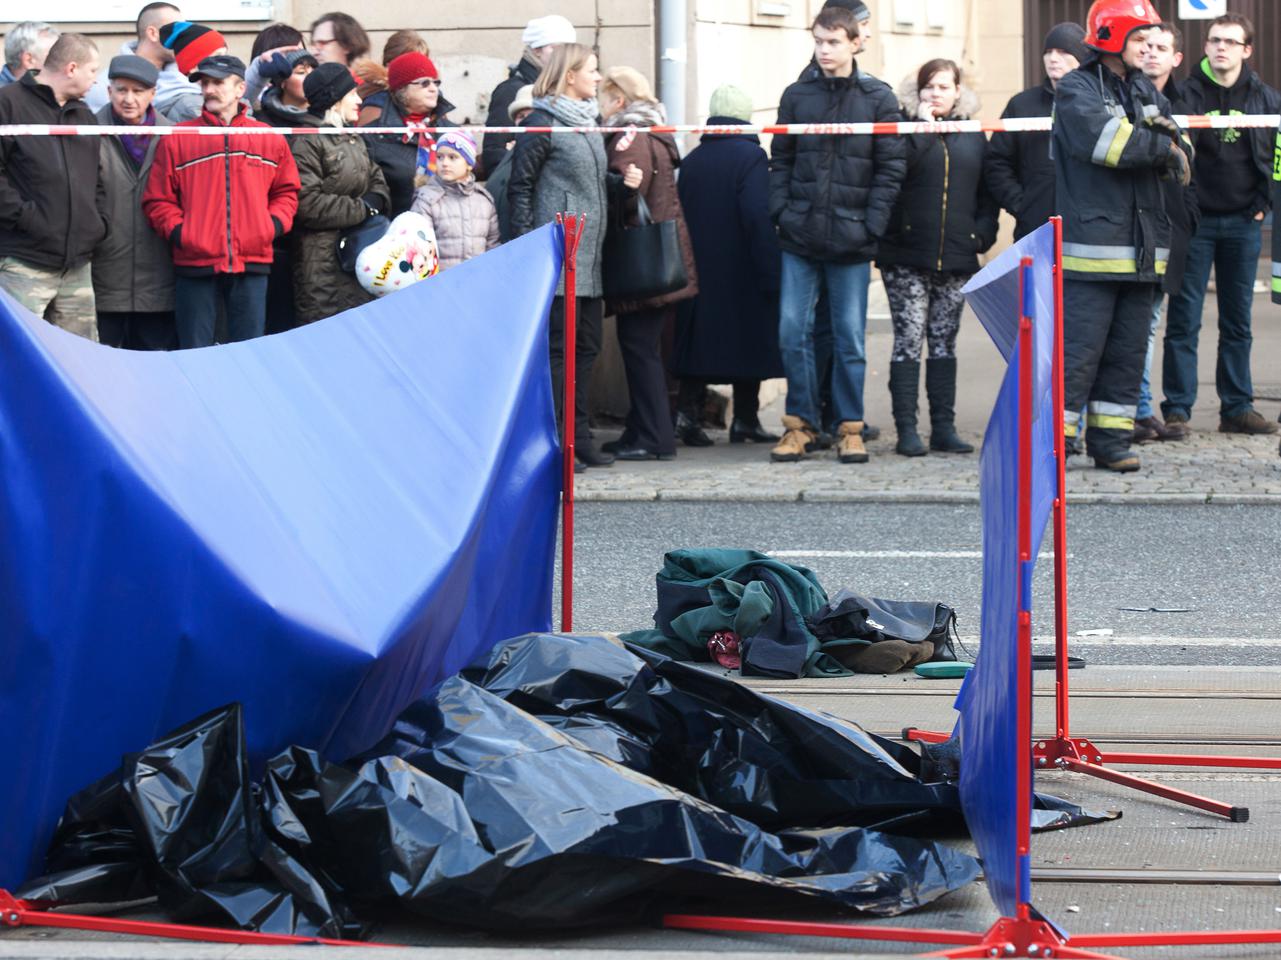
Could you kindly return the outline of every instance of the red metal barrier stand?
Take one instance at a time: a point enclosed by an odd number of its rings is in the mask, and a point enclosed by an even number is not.
[[[397,945],[371,943],[360,941],[288,935],[149,921],[124,920],[111,917],[52,912],[49,907],[16,899],[8,891],[0,890],[0,926],[11,927],[33,926],[193,941],[267,946],[280,945],[315,945],[361,947],[392,947]]]
[[[562,498],[562,524],[561,629],[564,633],[572,631],[575,479],[575,403],[576,381],[576,278],[577,254],[585,222],[585,214],[557,213],[556,221],[563,230],[564,294],[562,444],[563,463]]]
[[[1066,453],[1064,435],[1064,386],[1062,238],[1062,219],[1054,216],[1054,297],[1055,321],[1052,384],[1055,410],[1055,453],[1057,464],[1057,486],[1053,509],[1054,586],[1056,669],[1055,696],[1055,737],[1033,740],[1032,757],[1038,768],[1056,767],[1092,776],[1240,822],[1248,821],[1249,809],[1156,783],[1136,776],[1107,769],[1105,765],[1115,763],[1281,770],[1281,759],[1226,755],[1157,754],[1137,752],[1105,752],[1087,738],[1073,737],[1070,726],[1069,649],[1067,613]],[[949,734],[908,728],[903,731],[903,739],[932,743],[945,742]]]

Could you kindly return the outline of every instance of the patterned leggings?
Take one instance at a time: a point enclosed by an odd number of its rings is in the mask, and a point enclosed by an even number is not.
[[[902,266],[885,266],[880,269],[890,304],[894,333],[892,361],[919,361],[923,339],[928,340],[928,358],[935,359],[954,357],[964,301],[961,291],[969,276],[937,272]]]

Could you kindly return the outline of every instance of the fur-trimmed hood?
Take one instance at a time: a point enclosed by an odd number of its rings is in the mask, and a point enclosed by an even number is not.
[[[917,74],[913,72],[903,79],[896,92],[897,99],[904,113],[913,119],[917,117],[920,104],[919,89],[917,85]],[[976,117],[981,108],[979,97],[974,91],[962,83],[957,104],[949,119],[968,119]]]

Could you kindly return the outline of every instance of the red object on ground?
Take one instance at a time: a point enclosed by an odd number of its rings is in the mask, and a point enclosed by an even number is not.
[[[719,631],[714,633],[708,641],[707,645],[710,656],[719,666],[728,669],[741,669],[741,645],[739,636],[731,631]]]
[[[7,891],[0,889],[0,926],[14,927],[33,926],[82,930],[135,936],[263,946],[280,945],[315,945],[361,947],[394,947],[399,945],[325,938],[263,933],[251,931],[149,921],[126,920],[109,917],[53,912],[52,905],[41,905],[17,899]]]

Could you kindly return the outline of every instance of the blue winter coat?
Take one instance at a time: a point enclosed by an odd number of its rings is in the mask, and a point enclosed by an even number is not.
[[[768,210],[768,160],[756,136],[707,134],[681,163],[678,190],[692,244],[699,281],[699,296],[678,305],[677,343],[672,368],[675,375],[721,383],[783,376],[778,346],[778,295],[780,275],[780,251]],[[711,117],[710,125],[741,125],[742,121],[724,117]]]

